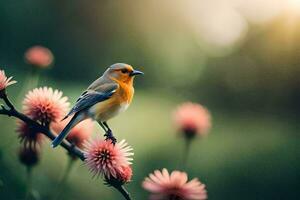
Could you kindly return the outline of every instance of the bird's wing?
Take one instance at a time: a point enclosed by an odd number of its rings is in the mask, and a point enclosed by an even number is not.
[[[109,99],[115,92],[118,87],[118,84],[112,83],[108,83],[101,85],[96,89],[98,90],[91,90],[89,89],[84,92],[77,100],[75,105],[74,106],[63,120],[73,114],[81,111],[94,105],[99,102]]]

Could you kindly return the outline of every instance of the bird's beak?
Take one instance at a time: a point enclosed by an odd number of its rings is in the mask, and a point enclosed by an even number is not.
[[[130,74],[130,76],[140,75],[144,75],[144,73],[140,71],[136,70],[133,70]]]

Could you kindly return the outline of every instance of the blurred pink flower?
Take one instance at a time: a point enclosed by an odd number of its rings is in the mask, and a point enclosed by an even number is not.
[[[39,149],[35,148],[28,147],[24,146],[22,146],[19,150],[18,154],[20,162],[24,165],[28,167],[32,167],[38,163],[40,158],[40,153]]]
[[[36,132],[34,129],[30,128],[27,124],[22,121],[17,121],[17,130],[15,130],[19,133],[19,137],[22,143],[23,141],[24,145],[25,146],[31,148],[35,148],[37,143],[38,144],[41,145],[42,141],[44,137],[41,133]]]
[[[40,46],[34,46],[30,48],[25,52],[25,61],[29,64],[33,65],[37,67],[44,68],[50,65],[53,61],[53,55],[51,51],[47,48]]]
[[[7,87],[13,84],[17,83],[17,81],[12,80],[12,77],[7,78],[5,74],[5,71],[4,70],[0,70],[0,91],[4,90]]]
[[[123,184],[130,182],[132,177],[132,169],[130,165],[126,165],[128,166],[123,166],[120,168],[122,169],[117,172],[117,178],[116,176],[117,180],[118,180]]]
[[[52,88],[45,87],[41,87],[28,92],[23,102],[23,109],[26,115],[30,117],[35,120],[39,120],[40,122],[45,123],[55,122],[61,119],[66,113],[70,104],[67,102],[68,98],[66,97],[62,97],[63,93],[62,92],[57,90],[53,90]]]
[[[173,115],[174,120],[175,124],[179,130],[180,131],[184,133],[186,137],[192,137],[196,135],[197,134],[201,135],[205,135],[207,133],[211,126],[211,117],[209,111],[205,108],[199,104],[188,102],[186,102],[179,106],[178,107],[175,111]]]
[[[123,140],[115,145],[109,140],[105,140],[97,139],[99,140],[92,141],[85,144],[84,156],[86,157],[85,162],[86,164],[94,175],[103,175],[104,177],[109,179],[111,176],[117,178],[117,173],[123,170],[122,167],[130,165],[132,160],[131,156],[133,155],[132,148]]]
[[[188,178],[186,173],[178,171],[173,171],[170,175],[166,168],[161,171],[156,170],[145,179],[142,185],[145,189],[152,193],[149,199],[152,200],[172,200],[176,199],[183,200],[203,200],[207,199],[207,192],[205,188],[205,185],[201,183],[198,179],[194,179],[188,182]]]
[[[71,129],[69,134],[66,139],[71,143],[81,148],[86,140],[88,140],[91,136],[94,128],[94,124],[92,120],[90,119],[88,119],[81,122],[73,128]],[[55,133],[59,134],[68,123],[71,120],[64,120],[52,124],[51,127]]]

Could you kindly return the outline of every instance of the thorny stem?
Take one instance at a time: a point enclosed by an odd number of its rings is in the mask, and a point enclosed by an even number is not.
[[[55,139],[56,136],[49,130],[49,127],[44,126],[33,120],[27,116],[22,113],[18,112],[10,101],[4,89],[3,91],[0,91],[0,97],[5,103],[8,107],[8,109],[3,106],[0,107],[0,115],[4,115],[17,118],[21,120],[32,127],[32,128],[36,129],[36,131],[43,134],[48,137],[51,141]],[[63,141],[60,145],[72,155],[76,156],[77,157],[83,161],[85,160],[84,154],[82,150],[66,141]],[[123,185],[118,185],[116,186],[112,186],[115,188],[123,195],[126,200],[131,200],[130,196],[128,192]]]

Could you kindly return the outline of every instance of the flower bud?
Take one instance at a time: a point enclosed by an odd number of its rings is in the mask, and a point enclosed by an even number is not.
[[[22,164],[28,167],[32,167],[36,165],[39,161],[40,157],[40,153],[37,148],[33,148],[24,146],[22,146],[19,151],[19,159]]]

